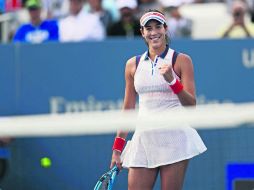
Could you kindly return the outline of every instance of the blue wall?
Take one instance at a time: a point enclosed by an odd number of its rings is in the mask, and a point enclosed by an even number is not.
[[[0,98],[0,115],[30,114],[71,111],[104,109],[120,107],[123,96],[124,82],[124,72],[125,62],[134,55],[143,53],[146,49],[145,43],[141,40],[130,41],[126,40],[111,40],[103,42],[92,42],[68,44],[50,44],[32,45],[22,44],[0,46],[0,54],[1,62],[0,75],[1,79],[0,84],[2,91]],[[253,78],[254,72],[254,53],[253,40],[217,40],[215,41],[173,41],[172,47],[179,51],[191,55],[194,64],[197,93],[200,103],[210,101],[217,101],[222,102],[227,101],[242,102],[254,100],[254,82]],[[248,90],[244,93],[239,87],[243,87]],[[79,105],[74,109],[74,104]]]
[[[144,42],[138,39],[133,41],[127,40],[109,40],[102,42],[69,43],[65,44],[52,43],[37,45],[20,44],[0,46],[0,84],[1,88],[0,99],[0,115],[4,116],[9,115],[51,113],[57,113],[104,109],[113,109],[120,108],[124,91],[124,71],[125,63],[131,56],[140,54],[147,49]],[[108,168],[111,155],[111,148],[114,134],[108,135],[52,138],[32,138],[16,139],[11,146],[12,156],[10,160],[10,172],[2,185],[7,189],[32,190],[57,189],[70,190],[92,189],[99,176]],[[170,45],[176,50],[191,55],[194,64],[197,93],[199,103],[238,102],[254,101],[254,40],[241,40],[187,41],[175,41]],[[190,190],[205,190],[224,189],[226,176],[225,170],[227,163],[236,162],[253,162],[254,154],[251,147],[254,147],[253,129],[244,126],[236,129],[204,130],[199,131],[208,148],[206,153],[193,159],[190,163],[186,178],[185,189]],[[123,171],[117,180],[116,189],[127,189],[127,172]],[[40,158],[48,155],[52,160],[52,167],[47,169],[40,167]],[[159,189],[158,182],[155,189]]]

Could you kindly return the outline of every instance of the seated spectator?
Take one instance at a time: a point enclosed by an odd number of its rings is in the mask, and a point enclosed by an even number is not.
[[[137,4],[136,0],[117,0],[117,6],[120,12],[120,20],[112,25],[108,30],[108,36],[124,36],[129,38],[133,38],[135,36],[141,36],[140,27],[139,21],[135,18],[134,13],[135,9],[137,8]]]
[[[105,30],[102,23],[97,15],[92,14],[87,12],[83,10],[84,1],[82,0],[69,0],[70,4],[70,10],[69,16],[60,20],[59,23],[59,33],[60,41],[63,42],[77,41],[90,40],[101,40],[105,38]]]
[[[102,7],[102,0],[88,0],[88,2],[90,6],[90,10],[89,12],[93,14],[96,14],[100,19],[103,24],[105,29],[106,29],[111,25],[113,21],[113,16],[112,18],[111,12],[110,12]]]
[[[247,11],[245,2],[239,1],[234,1],[232,5],[231,14],[232,12],[232,22],[227,28],[223,29],[220,35],[221,37],[226,38],[240,38],[253,37],[254,33],[254,25],[251,23],[247,21],[246,23],[245,18],[245,16]]]
[[[190,38],[192,33],[192,20],[184,17],[181,14],[178,6],[174,6],[176,7],[169,7],[165,8],[165,13],[169,13],[169,17],[167,23],[169,30],[168,32],[170,37],[175,38]]]
[[[30,19],[30,23],[24,24],[19,27],[16,32],[13,39],[14,42],[19,42],[36,43],[40,43],[50,41],[57,41],[58,39],[58,28],[57,21],[55,20],[42,20],[41,15],[41,5],[39,0],[27,0],[26,5],[27,8],[29,12]]]

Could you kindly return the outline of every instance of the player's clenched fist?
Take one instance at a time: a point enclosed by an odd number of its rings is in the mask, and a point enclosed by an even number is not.
[[[168,83],[172,82],[174,78],[172,71],[172,66],[167,64],[163,64],[159,67],[159,71],[160,73]]]

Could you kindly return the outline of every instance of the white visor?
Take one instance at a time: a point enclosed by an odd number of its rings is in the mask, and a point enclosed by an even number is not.
[[[140,24],[142,27],[146,25],[146,23],[150,20],[156,20],[162,24],[164,24],[166,21],[165,16],[162,14],[158,12],[150,12],[146,13],[142,16],[140,20]]]

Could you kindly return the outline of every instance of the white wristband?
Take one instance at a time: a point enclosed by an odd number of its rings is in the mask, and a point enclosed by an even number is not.
[[[175,84],[177,80],[176,79],[175,77],[171,82],[169,82],[167,83],[171,86]]]

